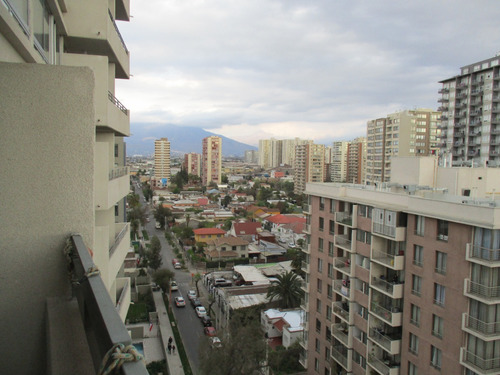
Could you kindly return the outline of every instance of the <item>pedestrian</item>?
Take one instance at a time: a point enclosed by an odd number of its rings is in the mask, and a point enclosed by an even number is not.
[[[168,340],[168,344],[171,345],[173,341],[173,338],[170,336]]]
[[[172,347],[173,346],[169,343],[167,347],[169,355],[170,354],[171,354]]]
[[[175,354],[175,349],[176,349],[175,345],[172,345],[172,353]]]

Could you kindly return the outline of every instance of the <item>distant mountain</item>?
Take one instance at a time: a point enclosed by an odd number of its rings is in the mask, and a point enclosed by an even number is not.
[[[154,140],[165,137],[168,138],[171,144],[171,154],[177,153],[202,152],[202,139],[206,137],[216,135],[222,138],[222,152],[224,156],[244,156],[245,150],[258,150],[255,146],[248,145],[214,133],[208,132],[200,128],[193,127],[179,126],[168,124],[131,123],[131,136],[126,139],[128,156],[137,155],[154,155]]]

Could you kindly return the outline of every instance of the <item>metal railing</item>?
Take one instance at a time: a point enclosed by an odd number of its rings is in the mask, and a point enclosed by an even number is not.
[[[394,287],[397,285],[401,285],[404,283],[389,282],[380,278],[376,277],[372,277],[372,285],[379,288],[380,289],[386,291],[387,293],[394,294]]]
[[[124,41],[122,36],[117,26],[112,14],[110,10],[108,8],[108,13],[111,20],[117,33],[122,44],[127,54],[129,54],[129,52]]]
[[[484,371],[491,371],[500,369],[500,357],[492,358],[484,358],[477,355],[469,351],[465,348],[462,348],[462,357],[464,362],[470,364]]]
[[[464,318],[465,318],[464,322],[465,327],[483,334],[486,335],[500,335],[500,322],[494,322],[488,323],[478,319],[472,317],[468,314],[464,314]]]
[[[373,232],[394,238],[396,234],[396,227],[388,226],[384,224],[376,223],[374,221],[373,226]]]
[[[348,362],[348,356],[347,349],[342,345],[333,345],[331,351],[331,356],[337,361],[345,368],[347,368]]]
[[[468,284],[468,288],[467,289],[469,293],[480,296],[486,298],[490,298],[495,299],[500,298],[500,286],[489,286],[468,280],[467,279]]]
[[[128,229],[130,225],[130,223],[126,223],[122,229],[119,233],[115,238],[113,245],[110,247],[109,252],[109,257],[111,258],[114,253],[116,249],[127,232]]]
[[[340,302],[334,302],[333,305],[333,312],[338,315],[340,316],[347,321],[349,321],[349,310],[344,309],[343,304],[343,303],[339,301]],[[347,306],[349,306],[348,303]]]
[[[396,341],[401,340],[401,337],[392,337],[388,336],[381,332],[373,328],[372,327],[369,331],[369,338],[376,341],[388,351],[391,351],[392,342]]]
[[[123,176],[128,175],[129,171],[129,167],[127,166],[123,166],[125,167],[121,167],[113,168],[109,173],[109,180],[112,180]]]
[[[73,293],[77,300],[80,307],[80,312],[94,366],[96,373],[108,351],[118,344],[131,345],[131,339],[126,328],[119,315],[99,274],[87,275],[95,267],[88,249],[80,235],[72,235],[70,239],[69,254],[72,279],[79,281],[73,284]],[[141,360],[137,362],[125,362],[118,373],[122,375],[148,375],[145,365]]]
[[[336,214],[336,218],[335,218],[338,223],[343,224],[350,226],[352,226],[353,220],[353,216],[351,213],[347,212],[337,212]]]
[[[108,92],[108,97],[111,102],[126,115],[128,116],[128,111],[126,107],[114,96],[114,94],[109,91]]]
[[[124,285],[120,294],[120,296],[116,304],[116,308],[118,312],[119,311],[127,293],[127,291],[129,287],[130,280],[128,278]]]
[[[500,262],[500,249],[491,249],[479,246],[480,245],[471,245],[469,249],[469,257],[483,260],[491,262]]]

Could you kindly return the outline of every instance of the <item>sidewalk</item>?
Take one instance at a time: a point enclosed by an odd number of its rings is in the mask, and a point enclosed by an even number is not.
[[[170,375],[184,375],[184,373],[180,357],[177,350],[176,350],[175,354],[169,354],[167,348],[168,342],[168,338],[171,337],[174,339],[174,343],[177,349],[178,346],[173,333],[170,322],[162,296],[162,291],[153,291],[153,296],[156,307],[156,310],[158,314],[158,324],[159,324],[162,347],[165,353],[165,356]]]

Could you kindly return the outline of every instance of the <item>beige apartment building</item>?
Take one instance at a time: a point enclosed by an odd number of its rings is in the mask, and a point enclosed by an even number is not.
[[[278,167],[282,165],[289,165],[294,167],[295,159],[295,146],[313,142],[310,140],[304,140],[297,138],[280,140],[273,138],[270,139],[259,140],[259,147],[258,154],[259,166],[265,169]]]
[[[0,266],[2,276],[0,322],[2,360],[0,364],[0,374],[94,374],[105,354],[116,342],[129,343],[130,339],[123,323],[130,303],[131,285],[129,278],[123,276],[123,261],[130,247],[130,229],[125,212],[126,195],[130,192],[129,170],[125,163],[125,139],[130,133],[129,111],[119,100],[115,90],[115,79],[129,79],[129,52],[121,36],[116,21],[129,21],[129,1],[21,0],[3,0],[0,9],[0,121],[2,128],[0,147],[3,169],[0,185],[2,214],[0,230],[2,260]],[[146,374],[144,366],[138,365],[136,374]]]
[[[202,182],[205,187],[212,181],[218,184],[221,184],[222,172],[222,138],[215,136],[211,136],[203,139],[202,144]]]
[[[201,155],[198,153],[191,152],[193,153],[188,153],[184,155],[184,167],[188,174],[192,174],[201,177]]]
[[[492,173],[486,168],[438,168],[436,158],[413,158],[394,159],[393,171],[395,179],[391,183],[374,186],[343,184],[306,184],[309,203],[306,207],[308,245],[303,269],[306,273],[305,294],[302,306],[307,312],[306,332],[302,344],[304,351],[299,359],[309,373],[366,375],[447,374],[475,375],[500,374],[500,277],[498,271],[500,264],[500,202],[494,199],[494,186],[500,182],[500,173]],[[482,197],[450,194],[451,190],[467,194],[475,187],[483,192]],[[446,190],[439,186],[440,180],[446,180],[449,185]]]
[[[154,145],[155,150],[154,155],[154,179],[152,179],[154,187],[163,187],[167,185],[170,181],[171,173],[171,152],[170,141],[166,138],[163,138],[155,140]]]
[[[302,194],[308,182],[323,182],[325,169],[324,166],[324,160],[325,146],[311,143],[296,146],[295,151],[294,187],[294,194]]]
[[[487,166],[500,167],[500,54],[495,55],[497,56],[462,67],[459,75],[441,81],[442,87],[439,91],[441,97],[438,101],[442,104],[438,110],[442,111],[441,134],[441,153],[443,165],[464,166]]]
[[[368,121],[367,126],[367,146],[366,169],[365,184],[374,184],[380,182],[389,182],[391,173],[391,158],[398,156],[419,156],[437,155],[439,148],[439,137],[440,131],[439,126],[441,113],[430,109],[418,109],[414,110],[407,110],[387,115],[386,117]]]

